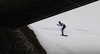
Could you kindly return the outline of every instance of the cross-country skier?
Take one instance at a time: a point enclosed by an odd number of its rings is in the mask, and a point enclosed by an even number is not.
[[[57,22],[60,23],[56,25],[58,26],[62,26],[61,33],[62,31],[62,35],[64,35],[64,31],[63,31],[66,27],[66,25],[62,23],[60,22],[62,21]]]

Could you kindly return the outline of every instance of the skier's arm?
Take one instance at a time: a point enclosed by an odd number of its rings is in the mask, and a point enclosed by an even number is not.
[[[57,24],[57,26],[61,26],[61,24]]]

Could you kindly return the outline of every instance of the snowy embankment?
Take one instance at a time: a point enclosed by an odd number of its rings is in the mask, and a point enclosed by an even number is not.
[[[100,22],[100,1],[96,2],[95,2],[88,5],[82,6],[84,7],[77,8],[73,10],[67,12],[54,16],[47,19],[42,20],[32,24],[28,25],[30,28],[30,29],[34,30],[34,31],[37,36],[37,37],[41,44],[47,52],[47,54],[100,54],[100,24],[99,26]],[[61,36],[61,30],[60,32],[61,27],[59,27],[56,25],[59,20],[68,26],[67,27],[65,30],[65,34],[69,35],[67,36],[69,37],[65,37]]]

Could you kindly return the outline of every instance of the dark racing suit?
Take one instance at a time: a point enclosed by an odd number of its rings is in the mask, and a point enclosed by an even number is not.
[[[62,35],[64,35],[64,31],[63,31],[66,27],[66,25],[62,23],[56,25],[61,26],[62,26],[61,33],[62,31]]]

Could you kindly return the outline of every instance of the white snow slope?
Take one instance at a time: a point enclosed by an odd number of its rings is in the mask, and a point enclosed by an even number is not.
[[[34,30],[40,43],[47,52],[47,54],[100,54],[100,1],[99,1],[83,6],[70,11],[68,11],[64,13],[51,17],[47,19],[42,20],[32,24],[28,25],[30,29]],[[66,24],[67,28],[64,31],[66,32],[64,33],[68,35],[68,37],[61,36],[61,30],[60,32],[61,27],[59,27],[55,24],[59,23],[57,22],[60,21],[65,24]]]

